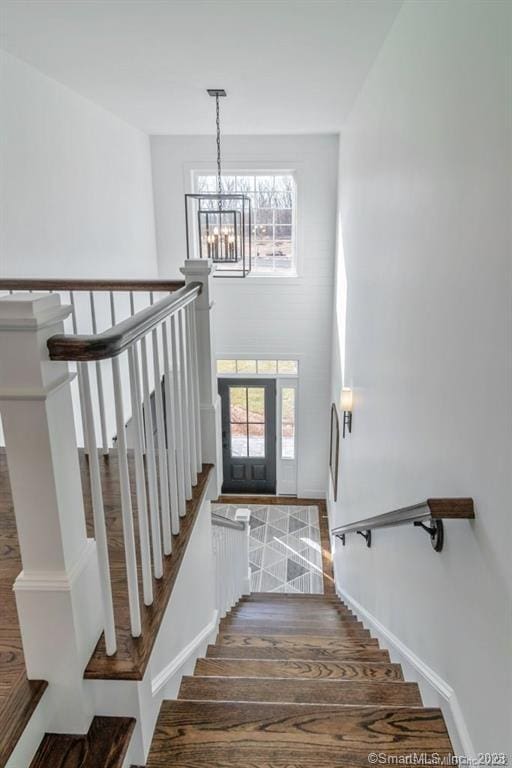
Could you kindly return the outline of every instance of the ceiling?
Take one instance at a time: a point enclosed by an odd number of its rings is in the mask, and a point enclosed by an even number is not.
[[[1,47],[149,134],[189,134],[214,132],[214,106],[204,89],[224,87],[229,97],[222,102],[222,123],[225,133],[302,133],[335,132],[340,129],[400,7],[402,0],[0,0]]]

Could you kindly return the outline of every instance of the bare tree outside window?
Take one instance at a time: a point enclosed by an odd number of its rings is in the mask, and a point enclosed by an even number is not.
[[[222,193],[246,193],[251,199],[253,215],[253,250],[252,273],[262,275],[295,275],[295,230],[296,184],[292,174],[274,174],[262,172],[258,173],[232,173],[222,177]],[[195,192],[216,192],[216,177],[214,173],[204,174],[197,173],[195,177]]]

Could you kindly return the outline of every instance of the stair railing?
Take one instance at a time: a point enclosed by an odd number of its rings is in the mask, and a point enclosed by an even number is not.
[[[71,312],[65,323],[66,331],[75,334],[97,334],[113,326],[121,320],[134,315],[137,311],[152,304],[162,296],[180,289],[186,284],[181,280],[162,280],[150,279],[128,280],[98,279],[75,279],[5,278],[0,280],[0,292],[10,293],[59,293],[62,302],[70,305]],[[112,443],[112,432],[115,426],[109,415],[109,404],[106,400],[104,391],[108,383],[104,380],[109,377],[101,360],[96,360],[91,373],[91,380],[97,394],[93,404],[95,411],[94,416],[98,426],[98,444],[102,449],[103,454],[107,455]],[[78,436],[79,444],[88,449],[84,414],[82,372],[78,366],[77,376],[78,390],[74,400],[79,403],[81,418],[76,428],[82,433]]]
[[[473,498],[433,498],[420,503],[390,511],[373,517],[363,519],[344,525],[336,527],[331,530],[331,535],[340,539],[345,546],[347,534],[354,533],[361,535],[366,541],[367,548],[372,546],[372,531],[376,529],[412,524],[425,531],[429,535],[432,546],[436,552],[442,552],[444,541],[444,532],[443,519],[453,520],[470,519],[475,518]]]
[[[215,569],[215,581],[216,603],[220,618],[224,617],[242,596],[250,593],[249,538],[249,530],[250,513],[248,509],[238,509],[234,520],[212,512],[212,540]]]
[[[0,280],[0,289],[10,292],[0,298],[0,404],[23,569],[15,584],[22,634],[31,640],[25,652],[28,676],[52,681],[62,674],[63,660],[51,638],[52,620],[45,621],[47,600],[49,617],[57,593],[61,612],[55,623],[70,624],[66,649],[76,653],[68,667],[75,669],[77,689],[81,684],[84,663],[98,639],[97,630],[103,628],[107,655],[115,654],[117,647],[108,544],[110,534],[106,521],[100,457],[97,434],[100,395],[115,419],[115,448],[110,454],[118,463],[119,488],[131,636],[138,638],[142,631],[141,602],[153,604],[156,580],[162,577],[164,559],[172,553],[173,543],[204,462],[215,465],[213,494],[218,493],[222,481],[219,402],[216,387],[211,320],[211,264],[205,260],[184,262],[185,281],[108,282],[102,281],[27,281]],[[80,378],[80,400],[86,444],[95,540],[87,539],[79,462],[71,401],[72,363]],[[93,316],[98,307],[92,285],[108,291],[111,316],[110,326],[99,332]],[[86,291],[90,301],[92,333],[78,333],[75,292]],[[119,319],[115,290],[124,291],[128,299],[128,316]],[[149,305],[137,310],[136,291],[149,291]],[[103,387],[91,382],[102,363]],[[58,293],[66,290],[72,306],[62,306]],[[63,584],[74,596],[70,602]],[[65,333],[70,317],[72,333]],[[75,635],[76,647],[68,640]],[[165,298],[155,299],[156,291]]]

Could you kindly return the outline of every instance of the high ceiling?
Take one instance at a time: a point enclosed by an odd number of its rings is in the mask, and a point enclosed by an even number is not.
[[[214,129],[214,106],[204,89],[223,86],[229,94],[223,102],[223,128],[226,133],[307,133],[339,131],[400,7],[402,0],[0,0],[1,47],[48,75],[148,133],[167,134],[211,133]]]

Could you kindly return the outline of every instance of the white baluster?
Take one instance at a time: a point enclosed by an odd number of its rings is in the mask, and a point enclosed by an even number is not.
[[[158,329],[153,329],[152,334],[153,360],[154,379],[156,430],[158,454],[161,517],[162,525],[164,554],[169,555],[172,550],[172,544],[169,499],[169,492],[166,444],[162,396],[162,381],[160,371]]]
[[[104,619],[104,627],[106,650],[107,655],[113,655],[117,649],[111,583],[107,537],[98,453],[96,445],[94,419],[91,396],[88,363],[78,363],[78,369],[82,384],[83,409],[86,422],[86,430],[90,438],[93,448],[88,457],[95,539],[97,548]]]
[[[77,365],[77,373],[79,396],[79,402],[81,415],[84,446],[85,453],[88,453],[88,447],[89,443],[87,426],[87,422],[84,405],[83,378],[83,372],[81,366]],[[69,294],[70,298],[70,303],[72,307],[72,328],[75,335],[78,333],[75,301],[74,292],[70,290]]]
[[[141,389],[139,367],[139,363],[138,348],[136,343],[132,347],[135,360],[135,364],[137,379],[138,392],[140,393]],[[135,312],[134,292],[130,291],[129,294],[130,314],[133,318]],[[142,433],[142,439],[143,453],[145,454],[146,450],[145,435],[144,427]],[[139,398],[139,402],[143,402],[141,398]]]
[[[191,480],[193,486],[197,485],[197,463],[196,440],[196,427],[195,423],[196,415],[194,397],[194,383],[192,365],[191,336],[190,317],[190,305],[188,305],[182,313],[184,328],[185,348],[186,378],[188,413],[189,437]]]
[[[173,534],[178,534],[180,529],[178,490],[176,455],[176,430],[175,405],[173,397],[172,373],[170,366],[169,350],[168,327],[167,320],[162,325],[163,362],[164,366],[164,387],[166,422],[167,451],[168,465],[169,495],[169,499],[171,514],[171,529]]]
[[[141,633],[141,621],[139,599],[136,555],[129,471],[128,466],[124,414],[119,359],[115,356],[112,360],[112,366],[117,438],[117,449],[121,497],[122,518],[126,564],[131,631],[133,637],[139,637]]]
[[[149,529],[142,436],[143,432],[142,421],[140,388],[138,378],[138,365],[135,354],[135,344],[128,349],[128,355],[134,443],[134,457],[137,501],[138,519],[141,559],[144,603],[149,606],[153,601],[153,593],[150,546],[149,541]]]
[[[100,361],[96,361],[95,365],[96,373],[98,400],[102,446],[103,453],[108,455],[108,442],[106,422],[105,406],[103,386],[102,370]],[[89,293],[92,327],[92,331],[95,336],[97,333],[97,325],[94,294],[91,290]]]
[[[186,356],[182,316],[183,310],[180,310],[177,314],[177,328],[179,360],[179,373],[182,415],[183,452],[184,458],[185,482],[185,491],[187,500],[192,498],[192,479],[191,472],[190,435],[189,426],[187,390],[186,363]]]
[[[148,486],[151,528],[151,537],[153,553],[153,565],[155,578],[162,578],[163,572],[161,538],[159,510],[155,450],[154,452],[154,434],[148,375],[148,366],[146,340],[144,337],[141,341],[141,357],[143,392],[143,405],[148,481]]]
[[[196,416],[196,446],[197,472],[202,472],[202,447],[201,424],[199,381],[198,350],[197,349],[197,328],[195,304],[189,305],[191,329],[192,347],[192,366],[194,390],[194,405]]]
[[[173,382],[174,392],[176,434],[176,448],[177,468],[179,511],[180,516],[186,515],[186,497],[187,499],[185,468],[183,438],[183,412],[181,398],[179,368],[178,359],[179,361],[177,335],[177,321],[175,315],[171,315],[171,321],[170,332],[172,359]]]

